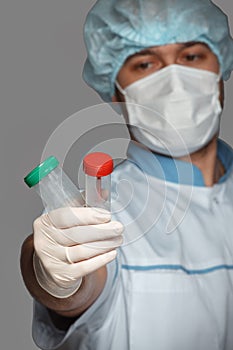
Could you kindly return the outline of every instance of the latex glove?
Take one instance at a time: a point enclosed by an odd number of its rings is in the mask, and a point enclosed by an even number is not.
[[[116,256],[116,248],[122,244],[123,239],[122,237],[123,227],[121,223],[116,221],[111,221],[111,214],[105,210],[94,208],[74,207],[76,208],[60,208],[43,215],[38,218],[34,221],[34,245],[35,251],[33,264],[36,277],[38,282],[42,288],[52,295],[59,298],[67,298],[76,292],[80,286],[82,281],[82,277],[94,271],[112,261]]]

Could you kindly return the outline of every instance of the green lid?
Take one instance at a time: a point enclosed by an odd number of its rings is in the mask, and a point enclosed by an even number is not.
[[[29,173],[24,179],[25,182],[30,188],[34,186],[40,182],[40,180],[47,176],[47,175],[59,165],[59,163],[56,157],[52,156],[50,156],[50,157],[40,164]]]

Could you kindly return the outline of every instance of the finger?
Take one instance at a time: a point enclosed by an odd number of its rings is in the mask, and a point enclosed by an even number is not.
[[[84,226],[74,227],[68,229],[62,230],[51,230],[51,238],[55,240],[59,244],[63,246],[70,246],[101,240],[110,239],[122,235],[124,229],[123,225],[119,222],[115,221],[111,221],[111,222],[104,224]]]
[[[120,246],[123,242],[123,238],[124,237],[120,236],[113,239],[109,240],[93,242],[81,245],[71,246],[73,247],[67,247],[65,248],[66,256],[66,261],[69,261],[70,263],[74,263],[88,259],[98,255],[103,254],[116,248]]]
[[[75,226],[90,225],[98,224],[107,222],[111,220],[111,213],[106,210],[98,208],[71,207],[66,207],[64,208],[60,208],[43,215],[41,218],[46,225],[50,224],[57,228],[66,228]]]
[[[111,251],[101,255],[99,255],[87,260],[73,264],[67,265],[67,274],[69,274],[73,276],[73,278],[79,278],[91,273],[103,266],[104,266],[116,258],[117,253],[115,249]]]

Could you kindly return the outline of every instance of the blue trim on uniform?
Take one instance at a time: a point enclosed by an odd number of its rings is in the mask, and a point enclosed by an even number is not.
[[[160,170],[158,166],[158,173],[153,175],[158,178],[162,178],[167,181],[179,184],[187,185],[200,186],[205,186],[203,177],[200,169],[191,163],[184,161],[161,155],[154,153],[154,155],[161,166]],[[227,179],[231,172],[233,167],[233,152],[232,148],[223,141],[218,138],[218,151],[217,155],[223,164],[226,171],[224,175],[220,178],[218,183],[223,183]]]
[[[147,266],[129,265],[121,265],[122,269],[129,270],[141,271],[160,270],[172,270],[172,271],[176,270],[180,270],[184,272],[189,275],[200,274],[205,274],[224,269],[229,270],[233,269],[233,265],[228,265],[224,264],[222,265],[214,266],[209,268],[203,269],[188,269],[181,265],[151,265]]]
[[[165,181],[186,185],[205,186],[203,177],[201,172],[196,166],[189,162],[183,161],[173,158],[167,157],[162,155],[154,154],[161,167],[163,172],[162,176]],[[154,176],[161,178],[158,173]],[[161,170],[159,170],[159,171],[161,175]]]

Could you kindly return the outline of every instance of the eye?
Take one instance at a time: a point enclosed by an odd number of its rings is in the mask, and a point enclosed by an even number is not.
[[[197,54],[187,54],[185,57],[186,60],[190,62],[192,62],[197,60],[201,57]]]
[[[205,46],[199,45],[194,45],[193,47],[187,48],[182,51],[181,52],[178,58],[179,62],[183,64],[199,64],[203,63],[206,59],[208,55],[208,50]]]
[[[183,60],[181,61],[191,63],[194,62],[198,62],[202,61],[204,57],[203,53],[199,52],[191,52],[189,53],[183,53],[180,58],[180,60]]]
[[[130,70],[136,74],[148,74],[153,71],[158,69],[159,63],[159,62],[158,58],[154,55],[137,55],[139,56],[135,56],[128,60],[127,65]]]
[[[153,67],[153,63],[149,61],[144,61],[146,62],[137,62],[139,63],[135,64],[135,68],[139,70],[147,70]]]

